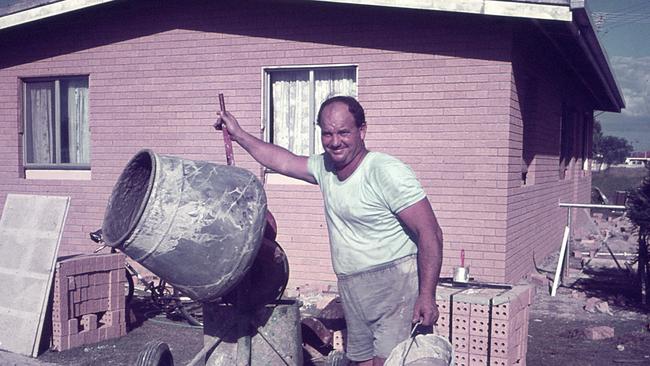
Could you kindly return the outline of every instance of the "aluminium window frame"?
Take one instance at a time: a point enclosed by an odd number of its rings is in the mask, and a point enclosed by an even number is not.
[[[21,111],[22,157],[21,159],[24,170],[91,170],[91,165],[89,161],[87,164],[71,163],[60,163],[61,159],[61,80],[72,80],[85,79],[88,84],[88,91],[90,95],[90,76],[86,74],[72,75],[26,77],[20,78],[21,88]],[[28,148],[27,133],[28,128],[27,113],[28,102],[27,93],[28,84],[37,82],[53,82],[54,86],[53,117],[54,117],[55,151],[56,156],[55,160],[60,162],[51,164],[31,163],[27,162],[27,152]],[[90,125],[90,119],[86,122]]]
[[[354,68],[355,82],[358,96],[359,84],[359,64],[308,64],[306,65],[270,66],[266,66],[262,68],[262,86],[263,90],[262,97],[262,115],[260,128],[262,132],[262,137],[265,142],[271,142],[271,130],[270,126],[271,118],[271,75],[273,72],[290,71],[307,71],[309,75],[309,87],[310,101],[311,105],[309,118],[311,122],[309,126],[309,146],[310,154],[314,154],[316,150],[316,144],[317,142],[315,137],[317,106],[315,106],[315,72],[321,70]]]

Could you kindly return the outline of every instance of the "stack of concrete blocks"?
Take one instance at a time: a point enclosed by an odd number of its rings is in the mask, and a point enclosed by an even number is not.
[[[438,334],[449,339],[454,347],[456,366],[470,366],[481,365],[498,366],[525,365],[526,359],[529,313],[529,309],[534,295],[534,286],[522,285],[506,289],[474,288],[454,288],[439,286],[437,290],[437,299],[440,315],[437,325]]]
[[[96,343],[105,340],[126,335],[125,303],[125,256],[119,252],[111,254],[81,255],[58,261],[55,270],[52,319],[53,349],[61,351],[87,344]]]

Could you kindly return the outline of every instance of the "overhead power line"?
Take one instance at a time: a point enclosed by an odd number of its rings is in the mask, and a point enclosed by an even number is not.
[[[592,12],[592,18],[594,21],[597,32],[605,34],[612,30],[623,26],[637,24],[650,24],[650,2],[644,1],[615,11],[603,12]]]

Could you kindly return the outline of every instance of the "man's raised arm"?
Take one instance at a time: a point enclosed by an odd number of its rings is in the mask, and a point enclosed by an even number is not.
[[[218,122],[213,126],[218,129],[223,127],[220,123],[224,124],[230,134],[232,139],[245,149],[255,160],[264,166],[277,172],[290,177],[303,180],[315,184],[317,180],[308,172],[308,157],[296,155],[289,151],[279,146],[265,142],[243,130],[234,116],[226,111],[217,111]]]

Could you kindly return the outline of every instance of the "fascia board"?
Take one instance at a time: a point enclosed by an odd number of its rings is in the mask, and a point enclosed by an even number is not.
[[[569,5],[561,5],[506,1],[496,0],[457,0],[453,1],[445,0],[310,0],[315,1],[339,3],[358,5],[379,6],[437,11],[467,13],[536,19],[545,20],[568,21],[572,21],[572,14]]]
[[[40,6],[0,17],[0,29],[4,29],[23,24],[46,18],[82,9],[105,3],[111,2],[116,0],[66,0]]]

